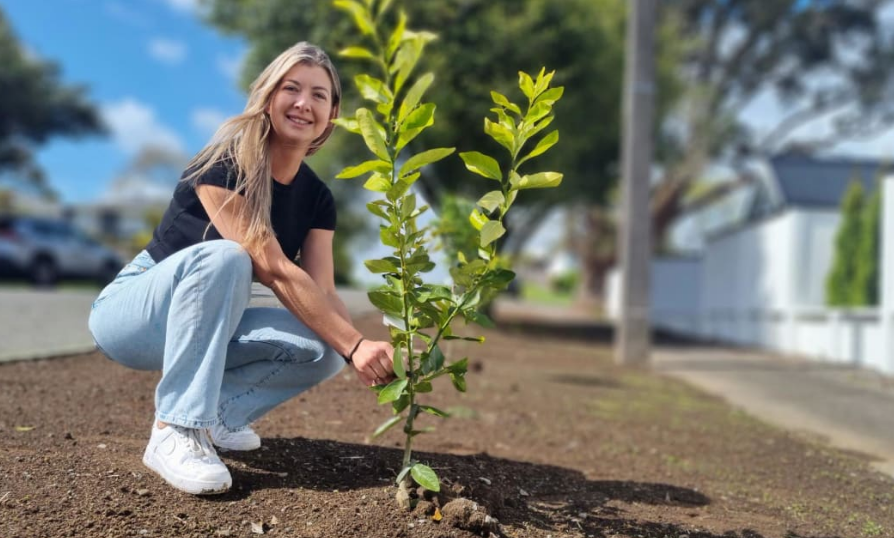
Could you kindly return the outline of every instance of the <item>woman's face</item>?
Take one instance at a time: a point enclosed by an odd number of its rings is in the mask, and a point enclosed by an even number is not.
[[[274,132],[274,141],[306,148],[317,138],[323,134],[329,123],[333,107],[332,84],[326,70],[322,67],[302,64],[297,64],[289,70],[280,82],[267,109]]]

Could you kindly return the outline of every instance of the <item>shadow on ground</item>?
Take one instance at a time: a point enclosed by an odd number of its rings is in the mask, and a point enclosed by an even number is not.
[[[659,507],[696,508],[710,504],[712,500],[698,491],[661,483],[589,480],[579,471],[556,466],[535,464],[492,457],[487,454],[462,455],[416,452],[415,457],[434,468],[442,480],[441,498],[466,497],[481,504],[503,524],[553,531],[573,530],[595,538],[608,538],[622,532],[624,536],[658,537],[687,535],[691,538],[765,538],[760,534],[750,530],[719,535],[691,530],[675,525],[626,518],[625,503]],[[397,472],[403,454],[400,449],[305,438],[264,439],[263,450],[246,453],[224,453],[226,458],[240,464],[230,465],[236,489],[212,500],[226,503],[245,499],[263,489],[302,488],[323,491],[347,491],[388,486]],[[791,534],[786,538],[809,538]]]

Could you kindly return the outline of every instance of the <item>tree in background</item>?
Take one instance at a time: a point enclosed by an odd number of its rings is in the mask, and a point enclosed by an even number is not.
[[[879,21],[880,10],[892,3],[886,0],[699,0],[670,0],[662,5],[666,13],[672,13],[681,23],[681,40],[687,46],[680,72],[685,81],[686,92],[674,121],[668,125],[671,142],[663,145],[667,173],[652,195],[652,215],[656,247],[660,248],[672,221],[686,209],[684,198],[692,183],[700,178],[707,163],[720,159],[734,163],[743,157],[776,153],[794,148],[810,152],[827,148],[842,141],[872,138],[894,125],[894,100],[890,99],[894,70],[894,44]],[[773,95],[780,99],[785,110],[763,137],[749,131],[740,118],[741,111],[758,97]],[[816,137],[792,143],[792,133],[819,120],[832,120],[827,128],[814,130]]]
[[[82,87],[65,86],[60,82],[59,67],[54,63],[37,58],[23,50],[1,10],[0,13],[0,97],[0,173],[9,172],[24,179],[23,183],[36,188],[46,196],[52,196],[52,190],[43,172],[34,160],[33,151],[35,146],[45,143],[50,137],[59,135],[74,136],[102,133],[104,130],[96,110],[84,95],[85,91]]]
[[[856,306],[854,290],[858,266],[858,254],[861,241],[863,220],[864,192],[862,183],[858,178],[850,183],[842,202],[841,213],[841,222],[836,236],[833,263],[826,282],[826,301],[829,306]]]
[[[880,250],[882,204],[881,183],[877,181],[876,188],[868,199],[862,212],[861,234],[859,238],[857,248],[855,276],[851,294],[852,304],[857,305],[870,306],[879,305]]]
[[[557,105],[555,127],[562,131],[562,143],[544,157],[543,167],[561,169],[566,173],[562,189],[552,189],[519,202],[516,215],[509,224],[510,251],[518,251],[551,207],[573,201],[605,207],[617,177],[626,3],[610,0],[440,0],[436,2],[406,1],[400,3],[417,26],[438,31],[438,44],[428,52],[421,68],[439,73],[430,98],[438,104],[438,116],[445,119],[420,137],[422,146],[449,146],[460,140],[459,148],[474,147],[500,156],[499,147],[481,131],[481,119],[490,108],[490,89],[509,94],[517,85],[518,70],[537,72],[544,64],[556,69],[554,84],[579,89],[566,95]],[[251,45],[242,79],[244,85],[278,52],[299,40],[313,41],[333,53],[353,42],[354,35],[349,23],[325,2],[314,0],[211,0],[210,22],[221,29],[244,36]],[[452,193],[478,199],[486,188],[468,177],[460,160],[446,159],[426,168],[416,185],[427,202],[440,209],[443,195]],[[659,88],[658,117],[663,117],[679,91],[675,72],[681,48],[673,15],[666,17],[659,40]],[[340,61],[341,76],[347,81],[357,74],[356,65]]]

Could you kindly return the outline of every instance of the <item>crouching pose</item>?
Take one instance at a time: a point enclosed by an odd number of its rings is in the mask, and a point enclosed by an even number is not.
[[[341,91],[338,76],[329,58],[318,47],[301,42],[280,54],[254,81],[244,112],[226,121],[205,148],[192,159],[152,240],[96,298],[88,323],[98,348],[111,359],[127,367],[163,372],[155,393],[155,416],[142,462],[174,487],[194,495],[227,492],[233,480],[214,449],[247,450],[259,448],[261,440],[250,424],[279,404],[336,374],[348,362],[367,386],[393,380],[390,343],[365,339],[353,326],[346,309],[335,293],[332,242],[337,219],[332,193],[302,160],[317,151],[329,136],[338,113]],[[253,276],[274,292],[286,308],[248,308]],[[292,262],[300,252],[301,267]]]

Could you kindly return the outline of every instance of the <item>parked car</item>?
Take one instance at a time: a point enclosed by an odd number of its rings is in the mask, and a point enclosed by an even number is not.
[[[27,278],[37,286],[52,286],[61,278],[88,279],[104,284],[111,281],[123,265],[119,256],[112,250],[91,239],[64,220],[35,217],[13,216],[0,216],[0,277]]]

